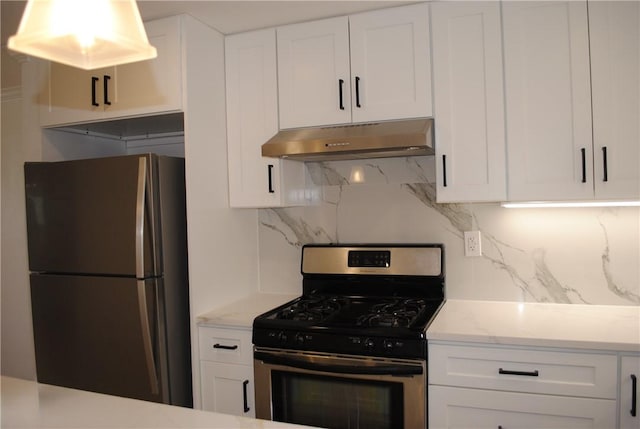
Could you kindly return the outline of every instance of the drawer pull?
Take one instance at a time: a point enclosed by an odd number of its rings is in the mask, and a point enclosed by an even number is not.
[[[539,376],[539,372],[538,370],[530,371],[521,371],[505,370],[501,368],[499,368],[499,374],[508,375],[528,376],[535,377]]]
[[[581,156],[582,174],[582,178],[581,182],[585,183],[587,182],[586,173],[586,150],[585,148],[581,148]]]
[[[243,381],[243,405],[244,413],[246,413],[250,411],[250,409],[248,405],[248,399],[247,388],[249,381],[250,380],[247,380]]]
[[[238,345],[228,346],[217,343],[213,345],[214,350],[215,349],[234,350],[238,349]]]
[[[636,417],[637,415],[637,378],[635,374],[631,374],[632,386],[632,407],[630,411],[631,415],[631,416]]]

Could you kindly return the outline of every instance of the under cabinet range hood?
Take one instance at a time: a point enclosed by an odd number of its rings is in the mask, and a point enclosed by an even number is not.
[[[433,119],[429,118],[414,119],[343,125],[282,130],[262,146],[262,155],[268,157],[274,157],[305,161],[315,161],[357,159],[430,155],[434,155],[433,136]]]

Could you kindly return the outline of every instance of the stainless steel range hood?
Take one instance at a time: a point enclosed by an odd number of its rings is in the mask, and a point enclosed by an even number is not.
[[[282,130],[262,146],[262,155],[268,157],[275,157],[306,161],[357,159],[427,155],[434,154],[433,137],[433,120],[429,118],[416,119],[334,126]]]

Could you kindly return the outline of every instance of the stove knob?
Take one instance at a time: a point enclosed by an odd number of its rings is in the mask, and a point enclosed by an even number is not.
[[[366,338],[364,341],[364,348],[368,350],[370,350],[374,349],[375,345],[375,344],[374,340],[370,338]]]
[[[383,349],[387,351],[391,351],[394,347],[394,342],[391,340],[384,340],[383,345]]]
[[[281,332],[278,334],[278,338],[279,342],[283,344],[287,342],[288,338],[287,334],[285,332]]]
[[[297,335],[296,333],[295,339],[294,337],[296,343],[299,345],[300,345],[304,344],[305,340],[305,336],[303,334],[299,333]]]

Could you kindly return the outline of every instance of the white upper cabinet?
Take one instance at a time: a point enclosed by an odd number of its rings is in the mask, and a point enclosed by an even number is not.
[[[508,192],[510,200],[544,200],[588,199],[593,197],[593,164],[587,6],[585,1],[562,1],[536,2],[503,2],[507,147],[508,151]]]
[[[42,126],[53,126],[166,112],[179,111],[182,107],[182,61],[180,39],[180,16],[145,23],[145,27],[150,43],[157,48],[158,55],[156,59],[95,70],[84,70],[52,62],[48,66],[47,79],[38,97],[40,107],[40,122]]]
[[[394,8],[349,16],[351,60],[351,98],[352,122],[358,122],[432,116],[432,103],[430,65],[429,9],[427,3],[410,6]]]
[[[230,207],[271,207],[302,204],[304,195],[304,164],[300,162],[261,157],[261,145],[278,132],[278,114],[276,52],[275,28],[228,36],[225,40],[228,163]],[[299,192],[293,191],[298,185]]]
[[[320,125],[415,117],[432,116],[429,45],[429,12],[427,4],[418,4],[342,17],[279,27],[277,31],[279,108],[281,129]]]
[[[277,29],[277,44],[278,80],[280,116],[280,128],[292,128],[323,124],[346,123],[351,121],[350,104],[350,87],[348,21],[347,16],[331,19],[282,27]]]
[[[435,130],[437,202],[465,201],[502,201],[506,199],[506,169],[502,45],[502,39],[499,2],[433,2],[431,8]]]
[[[595,197],[603,199],[640,199],[640,3],[633,1],[595,1],[588,3],[590,40],[593,113],[594,168]]]

